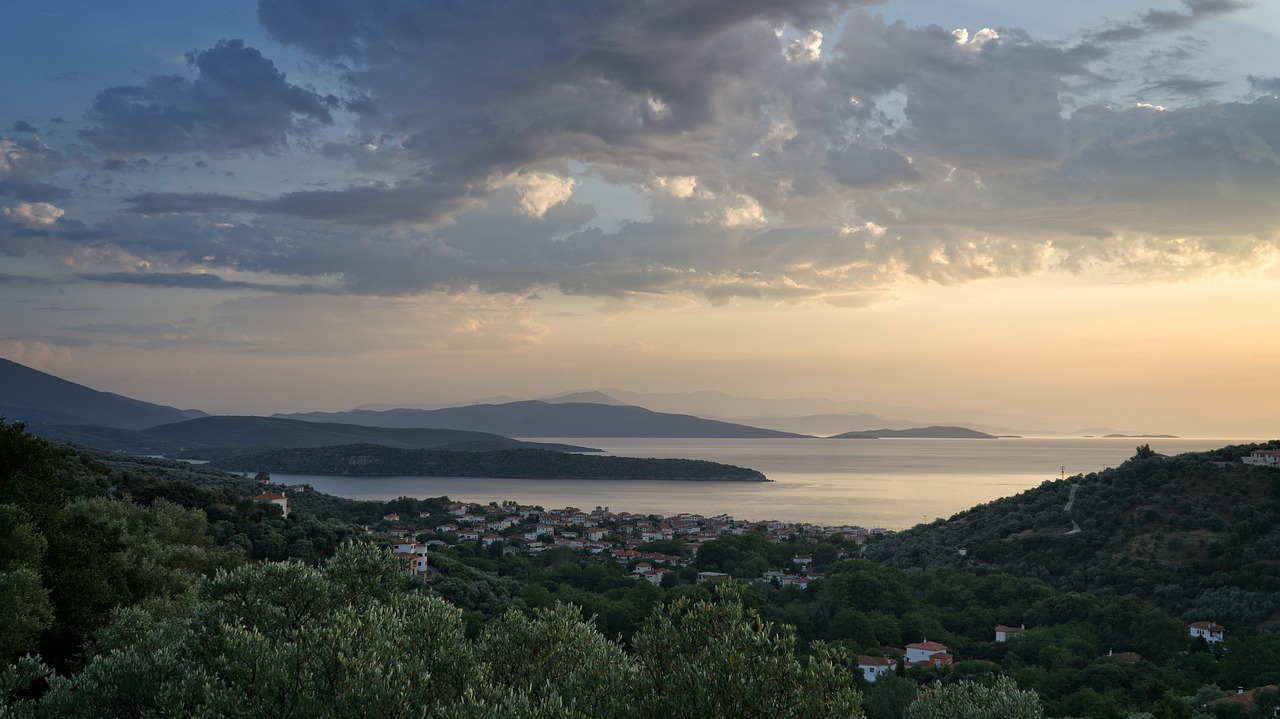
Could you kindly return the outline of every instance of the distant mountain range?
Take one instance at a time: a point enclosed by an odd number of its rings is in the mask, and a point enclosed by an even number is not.
[[[738,396],[712,391],[673,393],[642,393],[613,388],[582,390],[539,397],[539,401],[556,404],[579,402],[643,407],[656,412],[692,415],[706,419],[813,436],[828,436],[847,432],[886,429],[904,430],[932,426],[957,426],[997,436],[1098,436],[1121,433],[1119,429],[1102,426],[1093,421],[1050,418],[952,409],[943,410],[858,401],[809,398],[776,399]],[[359,410],[382,411],[397,409],[417,409],[432,410],[458,406],[509,404],[527,400],[506,396],[497,396],[450,404],[370,404],[359,406]],[[1240,436],[1253,436],[1245,429],[1265,422],[1261,420],[1253,423],[1239,422]],[[1136,435],[1142,432],[1123,432]]]
[[[600,450],[576,445],[525,442],[491,433],[445,429],[386,428],[332,423],[318,423],[278,418],[238,416],[211,416],[134,431],[98,427],[31,425],[32,432],[40,436],[105,449],[141,454],[160,454],[191,459],[213,459],[246,449],[287,448],[294,449],[360,444],[375,444],[398,449],[423,449],[465,451],[487,451],[503,449],[543,449],[574,452],[596,452]]]
[[[802,437],[806,435],[754,427],[686,415],[655,412],[638,406],[577,402],[555,403],[532,400],[492,405],[482,404],[431,410],[417,409],[393,409],[384,411],[354,410],[346,412],[286,414],[277,417],[316,422],[336,422],[372,426],[464,429],[489,432],[516,437],[559,437],[596,438],[617,437],[659,438],[741,438],[746,439]]]
[[[755,439],[876,433],[880,436],[959,436],[947,434],[890,434],[942,426],[973,431],[976,435],[1169,436],[1143,432],[1124,432],[1107,426],[1074,424],[1032,417],[918,408],[861,402],[806,398],[772,399],[734,396],[712,391],[684,393],[640,393],[608,389],[574,391],[528,401],[499,397],[458,406],[414,406],[368,405],[351,411],[278,414],[274,418],[323,423],[403,429],[446,429],[486,433],[489,437],[475,439],[482,447],[512,437],[541,438],[686,438]],[[0,358],[0,418],[25,421],[36,434],[69,442],[138,453],[162,453],[187,444],[155,433],[136,435],[129,432],[210,416],[202,411],[157,405],[83,386]],[[1251,423],[1240,422],[1239,437],[1257,435],[1244,429]],[[384,441],[347,436],[342,441]],[[249,441],[260,428],[238,435]],[[399,446],[389,437],[387,446]]]
[[[63,425],[89,425],[133,430],[207,416],[203,411],[186,410],[144,402],[119,395],[95,390],[5,359],[0,359],[0,415],[11,421]]]

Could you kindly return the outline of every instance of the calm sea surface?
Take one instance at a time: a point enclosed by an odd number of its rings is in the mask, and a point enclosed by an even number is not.
[[[1165,455],[1207,450],[1242,441],[1229,439],[1165,439],[1033,438],[986,440],[909,439],[851,440],[797,439],[747,440],[551,439],[547,440],[601,448],[611,455],[703,459],[749,467],[763,472],[772,482],[700,482],[609,480],[531,480],[441,477],[350,477],[307,475],[273,475],[273,480],[285,484],[306,483],[323,492],[356,499],[390,500],[402,496],[423,498],[445,495],[457,500],[484,502],[510,500],[549,507],[609,507],[613,510],[671,515],[689,511],[707,516],[726,513],[738,519],[843,524],[900,529],[949,515],[977,504],[1018,493],[1060,476],[1098,471],[1116,465],[1133,455],[1137,444],[1146,443]]]

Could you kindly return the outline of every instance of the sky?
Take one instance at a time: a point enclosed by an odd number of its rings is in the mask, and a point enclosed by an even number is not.
[[[35,0],[7,9],[0,63],[0,356],[89,386],[163,404],[234,415],[345,409],[368,403],[423,404],[612,387],[641,392],[713,391],[766,398],[811,397],[1090,421],[1146,431],[1236,432],[1233,422],[1254,421],[1255,436],[1279,436],[1280,337],[1280,4],[1239,0],[953,0],[581,0],[531,1],[293,0],[98,3],[86,0]]]

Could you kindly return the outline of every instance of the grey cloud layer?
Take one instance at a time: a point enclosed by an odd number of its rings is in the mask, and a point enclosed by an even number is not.
[[[1276,251],[1275,191],[1280,190],[1280,110],[1274,77],[1248,77],[1258,99],[1213,100],[1225,81],[1166,68],[1159,75],[1129,77],[1130,86],[1194,102],[1168,108],[1116,106],[1105,93],[1120,81],[1098,70],[1120,49],[1242,8],[1235,0],[1188,0],[1062,44],[1040,41],[1014,30],[958,38],[947,28],[890,23],[853,1],[677,0],[538,3],[411,2],[407,0],[261,0],[258,17],[275,38],[343,75],[342,101],[292,84],[261,53],[234,40],[189,56],[194,79],[155,76],[139,86],[109,88],[95,98],[84,138],[103,150],[123,153],[276,151],[288,162],[287,138],[349,117],[352,133],[322,146],[321,155],[371,174],[344,187],[274,194],[139,192],[126,197],[127,214],[90,223],[67,217],[43,228],[14,227],[0,235],[0,250],[29,249],[35,232],[45,250],[97,248],[105,259],[91,279],[235,290],[272,288],[210,277],[209,270],[278,273],[309,292],[332,287],[374,296],[465,289],[525,293],[550,285],[571,293],[685,292],[709,297],[846,298],[907,281],[953,282],[1109,265],[1138,275],[1188,273],[1256,260]],[[549,183],[584,170],[647,195],[649,218],[606,231],[593,226],[597,212],[582,200],[555,196],[537,217],[522,209],[519,181]],[[59,197],[42,184],[46,170],[0,173],[0,191],[20,199]],[[6,141],[24,161],[40,156],[32,138]],[[136,272],[143,257],[153,274]]]
[[[207,50],[187,54],[188,65],[197,73],[194,80],[175,75],[150,77],[143,86],[118,86],[101,91],[94,100],[88,116],[95,125],[81,132],[81,137],[106,151],[143,154],[199,150],[214,153],[251,149],[270,150],[283,146],[289,133],[302,129],[306,123],[331,124],[336,98],[327,98],[287,82],[284,75],[257,50],[245,46],[241,40],[226,40]]]

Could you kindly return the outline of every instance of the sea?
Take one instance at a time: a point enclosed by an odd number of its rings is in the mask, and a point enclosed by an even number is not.
[[[366,477],[272,474],[272,480],[284,484],[309,484],[319,491],[355,499],[389,500],[404,496],[420,498],[447,496],[451,499],[484,503],[509,500],[549,508],[573,507],[669,516],[687,512],[708,516],[726,514],[740,520],[764,520],[898,530],[948,517],[964,509],[1033,488],[1046,481],[1113,468],[1135,454],[1138,444],[1149,444],[1154,451],[1168,455],[1207,450],[1254,440],[1212,439],[1050,437],[982,439],[620,439],[614,438],[540,439],[602,449],[606,455],[700,459],[754,468],[764,473],[771,482],[619,480],[580,480],[388,476]]]

